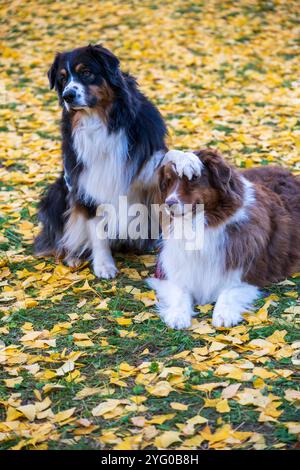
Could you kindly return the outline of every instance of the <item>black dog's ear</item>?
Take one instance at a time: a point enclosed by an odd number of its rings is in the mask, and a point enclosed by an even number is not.
[[[50,89],[53,89],[55,84],[55,81],[58,69],[58,66],[60,55],[58,52],[55,57],[55,59],[53,63],[48,71],[48,77],[50,85]]]
[[[102,66],[107,76],[108,81],[113,85],[117,87],[123,82],[121,73],[119,67],[119,61],[117,57],[111,52],[107,49],[100,45],[94,45],[94,46],[90,44],[89,47],[92,53],[95,58]]]
[[[195,152],[204,164],[207,169],[209,173],[209,178],[213,186],[221,191],[226,192],[230,188],[230,184],[232,179],[232,169],[218,152],[210,149],[206,149]]]

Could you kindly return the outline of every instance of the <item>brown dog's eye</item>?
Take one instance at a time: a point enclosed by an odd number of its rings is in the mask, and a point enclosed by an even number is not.
[[[199,180],[199,176],[195,175],[194,174],[191,180],[193,182],[195,182]]]
[[[167,185],[165,181],[162,181],[160,184],[160,189],[162,192],[166,191],[167,187]]]
[[[168,188],[171,182],[171,179],[167,176],[166,176],[161,180],[160,184],[160,188],[161,192],[165,192]]]

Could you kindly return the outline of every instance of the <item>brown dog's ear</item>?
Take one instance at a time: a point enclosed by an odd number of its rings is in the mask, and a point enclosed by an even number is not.
[[[209,173],[209,178],[212,185],[217,189],[223,192],[227,192],[230,187],[231,180],[232,176],[232,169],[218,152],[213,150],[206,149],[195,152],[199,157],[204,164],[207,169]]]
[[[166,189],[165,186],[165,165],[164,165],[160,167],[158,171],[158,185],[160,193],[160,194]]]
[[[53,63],[48,71],[48,77],[50,85],[50,89],[53,89],[55,85],[55,82],[58,69],[58,65],[60,57],[60,55],[58,52],[56,55]]]

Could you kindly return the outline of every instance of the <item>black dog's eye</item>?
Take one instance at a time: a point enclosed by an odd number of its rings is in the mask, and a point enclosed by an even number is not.
[[[92,73],[90,70],[86,69],[84,69],[81,73],[83,76],[88,78],[89,77],[93,74]]]
[[[62,83],[63,85],[66,81],[66,76],[64,75],[60,75],[59,79]]]

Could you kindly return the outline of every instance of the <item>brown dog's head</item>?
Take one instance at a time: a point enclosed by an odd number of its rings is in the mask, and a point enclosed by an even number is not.
[[[227,164],[221,156],[215,151],[207,149],[196,152],[194,152],[202,162],[203,166],[200,176],[196,176],[189,180],[186,176],[179,178],[171,161],[159,169],[159,182],[160,202],[166,204],[170,211],[174,216],[181,215],[186,212],[185,205],[190,205],[194,213],[199,204],[204,206],[205,219],[208,226],[216,226],[223,222],[232,215],[242,205],[243,195],[243,185],[239,176],[233,168]]]

